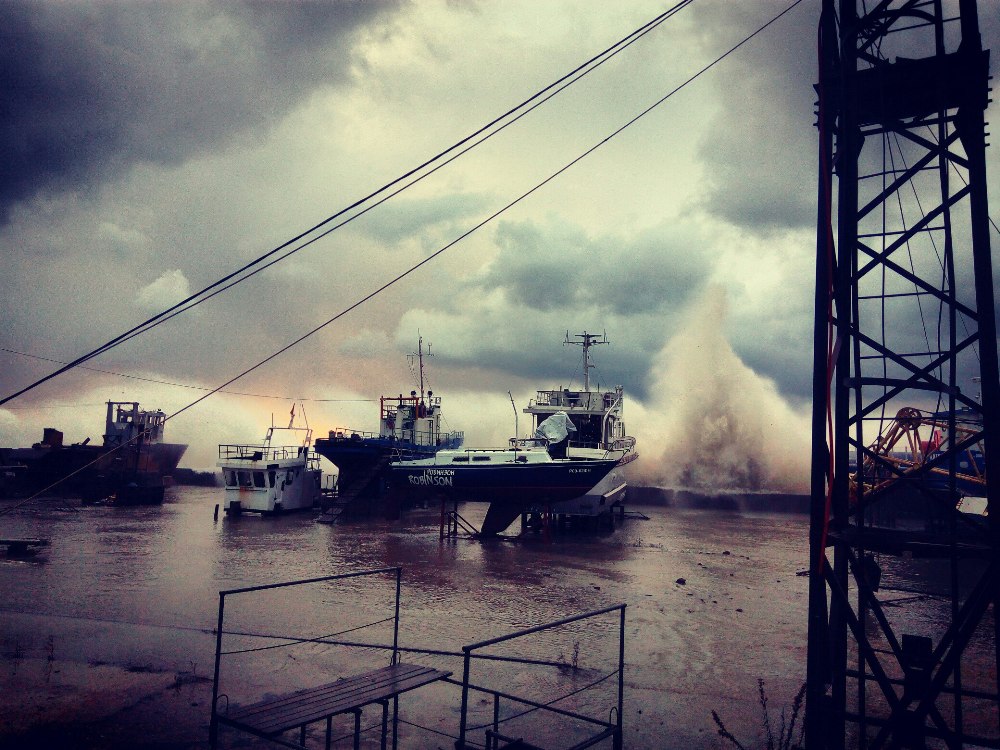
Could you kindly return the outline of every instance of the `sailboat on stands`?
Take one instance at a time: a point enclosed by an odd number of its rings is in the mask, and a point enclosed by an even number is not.
[[[613,510],[622,507],[627,487],[624,467],[638,457],[634,438],[626,434],[623,419],[623,387],[591,390],[589,372],[593,367],[590,357],[591,346],[608,343],[605,337],[584,332],[571,342],[568,333],[564,343],[581,345],[584,350],[583,390],[557,389],[539,391],[524,412],[533,415],[533,437],[511,439],[508,448],[439,451],[435,456],[416,459],[402,457],[392,463],[393,489],[402,493],[434,494],[445,500],[491,502],[480,533],[487,536],[503,532],[518,516],[528,516],[591,519],[603,516],[611,522]]]
[[[391,465],[392,484],[406,493],[440,495],[456,500],[491,501],[483,533],[498,533],[490,530],[490,513],[495,518],[510,517],[499,532],[530,505],[525,500],[551,505],[572,500],[589,491],[617,466],[626,453],[624,449],[601,451],[588,456],[570,455],[568,450],[569,416],[560,411],[544,421],[533,438],[512,438],[508,447],[440,451],[431,457],[393,461]]]
[[[627,435],[623,416],[624,404],[624,389],[621,384],[608,389],[591,389],[590,370],[595,367],[591,359],[591,348],[597,345],[609,345],[606,335],[591,334],[585,331],[572,337],[567,333],[563,344],[581,346],[583,350],[583,390],[565,388],[538,391],[523,412],[532,415],[536,431],[555,413],[565,413],[570,421],[570,436],[567,449],[568,455],[579,458],[599,456],[608,451],[621,451],[622,455],[617,465],[596,484],[577,497],[548,505],[536,504],[530,512],[579,519],[606,516],[610,519],[615,509],[623,509],[627,488],[626,466],[638,458],[635,438]]]
[[[464,443],[464,432],[445,430],[441,398],[425,388],[424,353],[423,340],[420,336],[416,356],[419,378],[419,391],[411,390],[408,395],[382,396],[379,400],[378,432],[341,427],[329,431],[328,437],[315,439],[314,450],[338,468],[336,501],[317,520],[331,521],[345,513],[352,515],[366,515],[379,510],[393,515],[399,509],[389,502],[388,485],[389,464],[394,454],[418,458],[431,456],[441,450],[458,448]]]

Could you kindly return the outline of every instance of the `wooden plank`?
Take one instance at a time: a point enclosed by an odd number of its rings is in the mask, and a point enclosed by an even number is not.
[[[384,674],[379,675],[379,681],[373,683],[364,681],[366,674],[344,681],[347,685],[334,684],[284,697],[269,706],[258,704],[250,715],[245,715],[235,712],[230,718],[267,735],[275,734],[331,716],[351,711],[366,705],[380,701],[442,678],[447,673],[440,673],[435,670],[423,670],[404,679],[387,679]]]
[[[361,688],[368,684],[381,684],[388,680],[395,679],[424,671],[429,668],[412,665],[399,664],[392,666],[345,678],[326,684],[267,699],[245,707],[235,709],[231,715],[245,717],[252,715],[277,712],[285,708],[314,703],[322,703],[331,704],[354,695]]]
[[[356,675],[323,685],[237,708],[220,719],[229,724],[244,727],[266,735],[273,735],[329,717],[351,711],[401,694],[446,677],[452,674],[419,665],[397,664],[367,673]]]
[[[323,701],[311,700],[307,703],[287,706],[259,725],[262,730],[269,733],[275,733],[334,715],[347,712],[400,694],[442,678],[445,674],[425,669],[401,679],[388,678],[383,674],[377,682],[367,683],[356,681],[351,690]]]

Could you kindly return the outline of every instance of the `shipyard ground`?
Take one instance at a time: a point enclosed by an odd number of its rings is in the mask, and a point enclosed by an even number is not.
[[[404,630],[423,643],[474,642],[487,623],[500,621],[505,631],[522,616],[541,621],[626,600],[625,747],[709,750],[726,748],[710,716],[715,710],[748,748],[757,744],[761,729],[756,680],[764,678],[774,713],[790,703],[803,678],[805,646],[805,515],[755,510],[732,512],[732,496],[709,501],[674,495],[641,507],[653,520],[628,520],[614,532],[544,543],[537,535],[523,542],[438,541],[435,511],[405,523],[328,527],[303,517],[211,521],[216,489],[182,489],[161,508],[129,509],[96,508],[72,515],[45,509],[6,517],[21,535],[52,534],[46,561],[0,564],[0,583],[8,592],[0,608],[0,750],[51,748],[98,750],[208,748],[213,613],[219,589],[275,576],[261,561],[277,560],[285,580],[347,565],[397,563],[404,565]],[[221,748],[275,747],[228,731]],[[453,747],[453,739],[412,737],[400,747]],[[441,726],[454,732],[455,714],[445,709]],[[378,746],[366,737],[362,747]]]
[[[165,750],[208,747],[207,709],[211,700],[211,680],[197,675],[155,671],[102,664],[82,664],[69,661],[41,659],[16,659],[5,653],[3,687],[0,694],[0,747],[4,750],[49,748],[107,750],[142,748]]]

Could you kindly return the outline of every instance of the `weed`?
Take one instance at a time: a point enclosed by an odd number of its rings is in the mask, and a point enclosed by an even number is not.
[[[793,745],[793,737],[795,733],[796,724],[803,705],[806,688],[805,683],[801,686],[792,703],[790,716],[786,714],[786,707],[781,708],[777,742],[775,738],[769,710],[764,680],[758,677],[758,694],[762,717],[762,723],[766,740],[766,750],[797,750],[802,747],[804,732],[804,724],[800,727],[797,738],[797,742]],[[718,728],[718,734],[732,744],[738,750],[748,750],[725,726],[717,712],[713,710],[711,714],[714,721]]]
[[[54,636],[49,634],[46,644],[46,661],[44,669],[45,681],[47,685],[50,680],[53,669],[54,661]]]

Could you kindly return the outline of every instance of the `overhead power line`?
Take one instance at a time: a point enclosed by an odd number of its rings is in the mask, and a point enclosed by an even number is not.
[[[240,373],[164,418],[168,421],[189,410],[203,401],[288,351],[430,262],[552,181],[597,150],[660,106],[670,98],[765,30],[800,4],[804,0],[795,0],[791,4],[767,22],[642,111],[543,180],[467,230],[453,240],[410,268],[350,305],[332,317]],[[23,502],[31,501],[36,495]]]
[[[223,390],[217,391],[230,395],[296,401],[320,403],[370,403],[376,399],[343,399],[313,398],[298,396],[287,396]],[[77,365],[79,369],[157,384],[195,390],[213,391],[208,387],[150,378],[82,365]],[[60,364],[68,364],[59,360],[18,351],[0,346],[0,351],[25,357]],[[82,405],[66,405],[62,408]],[[10,409],[19,407],[6,407]]]
[[[251,269],[305,239],[351,211],[379,196],[469,143],[556,89],[563,90],[567,81],[573,82],[610,59],[694,1],[682,0],[668,10],[662,13],[509,110],[451,146],[362,198],[341,209],[329,217],[163,311],[17,391],[0,399],[2,405],[138,335],[226,290],[303,248],[347,222],[341,224],[287,252],[265,266],[249,273]]]
[[[230,379],[164,419],[169,420],[192,408],[207,398],[280,356],[413,273],[533,194],[606,144],[660,106],[670,98],[764,31],[804,1],[795,0],[785,9],[646,108],[592,146],[525,192],[482,220],[430,255],[342,310],[332,317]]]

